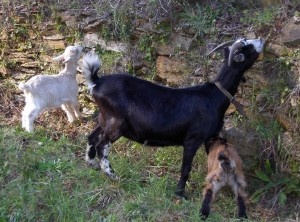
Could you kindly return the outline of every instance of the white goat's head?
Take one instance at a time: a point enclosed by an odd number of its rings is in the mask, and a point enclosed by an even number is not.
[[[60,61],[64,60],[63,64],[64,63],[77,63],[81,56],[83,52],[84,52],[88,49],[87,48],[79,46],[68,46],[65,50],[63,54],[54,58],[53,57],[53,61]]]

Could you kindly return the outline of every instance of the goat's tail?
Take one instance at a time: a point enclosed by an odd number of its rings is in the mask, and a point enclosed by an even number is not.
[[[98,71],[100,67],[101,63],[99,58],[95,52],[89,51],[83,58],[83,60],[81,68],[85,76],[87,82],[88,88],[91,92],[92,95],[92,90],[96,83],[99,78],[98,75]]]
[[[18,86],[18,87],[21,91],[25,91],[25,90],[29,91],[31,88],[31,86],[25,83],[20,83]]]
[[[224,150],[225,151],[220,151],[218,154],[218,159],[220,163],[221,168],[226,172],[230,172],[234,170],[235,166],[235,163],[230,159],[228,151]]]

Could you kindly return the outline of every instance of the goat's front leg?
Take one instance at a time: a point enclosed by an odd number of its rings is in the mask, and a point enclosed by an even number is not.
[[[183,158],[181,170],[181,176],[179,181],[177,185],[176,195],[180,197],[181,198],[187,199],[184,193],[187,180],[188,180],[192,165],[192,162],[198,148],[198,144],[196,145],[192,144],[194,145],[190,146],[184,145]]]
[[[101,168],[99,162],[95,159],[96,153],[96,147],[98,144],[100,140],[99,135],[103,132],[102,128],[98,125],[90,134],[89,133],[87,146],[86,153],[86,161],[88,164],[89,165],[97,169]]]

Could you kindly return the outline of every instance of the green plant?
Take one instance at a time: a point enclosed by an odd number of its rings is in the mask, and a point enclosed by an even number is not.
[[[55,27],[56,31],[63,34],[67,34],[69,30],[65,23],[66,22],[63,22],[61,17],[59,15],[55,15],[54,19],[55,21]]]
[[[300,180],[296,177],[295,177],[288,175],[276,173],[273,171],[271,165],[269,161],[265,161],[265,166],[266,172],[264,172],[260,170],[255,170],[255,173],[258,179],[262,181],[264,184],[261,188],[257,189],[251,196],[251,199],[255,202],[257,202],[264,198],[265,196],[270,195],[272,196],[271,200],[273,204],[278,202],[279,206],[281,206],[285,205],[287,200],[287,195],[294,194],[298,196],[300,195]]]
[[[22,42],[27,41],[27,40],[29,37],[28,29],[27,28],[23,26],[19,26],[15,25],[14,28],[13,33],[12,31],[10,36],[13,41],[17,42],[21,41]]]
[[[128,42],[130,38],[130,30],[132,26],[131,21],[131,20],[126,9],[119,9],[113,11],[113,29],[114,37],[123,41]]]
[[[151,61],[152,59],[152,54],[154,49],[153,45],[155,41],[155,36],[153,35],[145,34],[144,36],[143,34],[139,40],[137,45],[139,50],[145,53],[145,60],[147,61]]]
[[[17,64],[15,60],[5,59],[3,59],[0,63],[0,67],[8,68],[9,69],[13,69],[15,68]]]
[[[273,25],[274,21],[276,17],[280,12],[280,11],[279,7],[275,5],[276,6],[271,7],[267,7],[260,10],[256,9],[247,9],[243,11],[241,16],[240,17],[240,22],[244,24],[253,26],[258,27]]]
[[[127,42],[130,40],[132,24],[131,13],[129,13],[132,9],[132,0],[128,1],[111,1],[105,0],[92,4],[99,16],[104,16],[109,18],[103,27],[101,28],[100,33],[105,40],[119,40]]]
[[[268,140],[276,138],[278,138],[283,131],[283,129],[281,125],[275,120],[271,120],[262,118],[258,119],[257,119],[251,123],[254,124],[256,131],[262,140]]]
[[[214,28],[213,28],[215,24],[217,15],[218,15],[218,10],[214,10],[210,5],[204,7],[197,3],[196,8],[191,8],[190,5],[185,5],[185,10],[180,15],[181,19],[185,21],[191,28],[195,30],[200,37],[204,36],[206,34],[211,34],[214,32]]]

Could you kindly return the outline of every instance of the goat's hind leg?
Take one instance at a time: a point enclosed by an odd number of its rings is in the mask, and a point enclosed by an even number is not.
[[[246,206],[245,201],[244,199],[246,195],[244,191],[244,187],[238,183],[236,187],[236,188],[233,188],[233,192],[234,190],[237,205],[238,207],[238,217],[241,218],[247,218],[246,210]],[[234,189],[235,189],[236,189],[235,191]]]
[[[22,126],[25,130],[29,132],[33,132],[34,128],[33,124],[36,117],[38,116],[42,109],[40,109],[36,107],[28,106],[26,105],[23,112],[22,113]]]
[[[72,106],[68,103],[64,103],[66,104],[62,104],[61,107],[63,110],[67,115],[68,120],[70,123],[74,122],[75,118],[75,117]]]
[[[244,197],[240,195],[238,195],[237,200],[238,210],[238,214],[239,218],[246,218],[247,220],[246,207]]]
[[[74,113],[77,119],[78,117],[79,119],[82,118],[82,115],[80,111],[79,110],[79,106],[77,101],[73,102],[73,105]]]
[[[100,162],[95,159],[96,153],[96,148],[99,143],[100,143],[100,140],[99,135],[100,137],[103,131],[102,129],[99,125],[92,131],[93,132],[89,134],[88,139],[87,147],[86,152],[86,161],[88,164],[89,165],[97,169],[101,168],[100,167]]]
[[[204,197],[203,200],[202,205],[200,211],[200,215],[202,220],[205,220],[208,216],[210,213],[210,207],[213,197],[213,189],[209,188],[206,188],[203,196]]]
[[[100,166],[102,171],[108,176],[112,179],[117,180],[115,179],[120,179],[115,175],[114,171],[111,166],[108,159],[108,154],[111,147],[111,144],[108,136],[104,134],[103,134],[96,146],[96,148],[97,154],[100,160]],[[97,128],[96,127],[95,134],[97,130]],[[114,139],[113,141],[115,141]]]
[[[225,185],[224,182],[221,181],[218,173],[217,172],[213,172],[213,173],[208,175],[206,178],[206,186],[203,193],[203,200],[202,205],[200,211],[201,219],[204,220],[207,218],[210,213],[210,208],[212,200],[213,202],[214,197],[219,190]]]
[[[115,174],[108,159],[109,149],[110,151],[111,145],[111,144],[107,137],[104,137],[103,139],[102,137],[100,143],[96,146],[98,156],[100,160],[100,166],[102,171],[108,176],[112,179],[116,180],[119,179]]]

